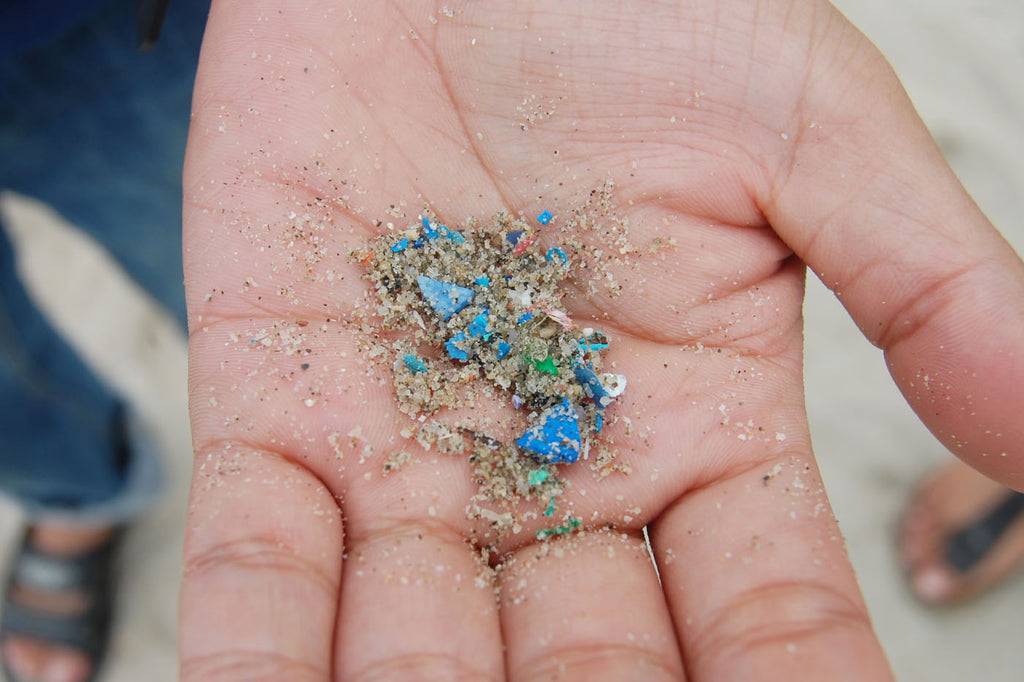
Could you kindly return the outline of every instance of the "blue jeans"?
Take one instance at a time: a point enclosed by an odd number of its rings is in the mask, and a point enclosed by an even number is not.
[[[0,186],[42,200],[100,242],[147,291],[184,321],[184,303],[181,267],[181,177],[192,87],[209,0],[172,0],[160,39],[153,51],[142,53],[135,48],[135,5],[129,0],[115,0],[52,42],[0,63]],[[90,371],[47,322],[27,295],[15,271],[11,243],[0,229],[0,490],[19,501],[31,516],[62,516],[80,520],[122,522],[143,511],[155,496],[150,455],[136,444],[121,400]]]

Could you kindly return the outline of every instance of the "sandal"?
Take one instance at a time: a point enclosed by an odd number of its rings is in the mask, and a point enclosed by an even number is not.
[[[0,640],[6,642],[11,636],[69,648],[83,653],[89,661],[90,673],[86,679],[94,679],[107,647],[111,625],[113,589],[112,573],[115,551],[120,535],[117,531],[96,548],[73,556],[54,555],[42,551],[31,543],[31,531],[26,529],[6,585],[0,625]],[[31,604],[32,600],[17,596],[19,589],[56,597],[62,596],[81,600],[83,605],[74,609],[47,608]],[[2,663],[7,679],[16,682],[20,679],[10,668],[9,662],[5,656]]]
[[[999,585],[1024,566],[1024,495],[1005,488],[958,462],[944,469],[921,486],[910,503],[902,525],[901,547],[903,561],[911,588],[917,598],[929,605],[940,606],[961,602]]]
[[[1011,525],[1024,511],[1024,494],[1009,490],[1003,501],[977,519],[949,537],[945,550],[945,556],[950,565],[961,573],[967,573],[982,561]]]

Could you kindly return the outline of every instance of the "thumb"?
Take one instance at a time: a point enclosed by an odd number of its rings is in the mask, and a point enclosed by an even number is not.
[[[916,413],[947,448],[984,473],[1018,490],[1024,489],[1024,264],[962,188],[883,57],[848,24],[842,39],[855,47],[816,62],[810,70],[801,110],[801,131],[762,208],[777,232],[839,298],[867,338],[883,350],[892,376]]]

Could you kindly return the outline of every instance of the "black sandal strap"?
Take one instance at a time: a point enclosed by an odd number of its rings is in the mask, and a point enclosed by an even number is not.
[[[5,590],[0,632],[3,636],[14,635],[65,645],[82,651],[96,663],[101,658],[106,646],[112,614],[112,566],[120,532],[116,530],[107,541],[95,549],[72,557],[56,556],[40,551],[31,544],[30,535],[28,530],[23,538]],[[44,609],[27,606],[16,599],[13,591],[16,586],[41,592],[78,594],[84,599],[83,610],[71,613],[48,612]]]
[[[51,592],[92,591],[98,583],[103,582],[103,576],[109,568],[109,547],[105,546],[85,554],[71,557],[60,557],[40,552],[31,546],[25,546],[18,555],[12,573],[12,582],[42,591]]]
[[[85,653],[90,660],[95,661],[103,654],[108,634],[107,630],[110,618],[110,610],[96,601],[83,612],[71,615],[46,613],[8,599],[3,605],[3,635],[29,638],[49,643],[63,645]]]
[[[945,556],[950,565],[961,573],[965,573],[974,567],[991,549],[999,540],[1007,529],[1024,511],[1024,493],[1012,492],[1002,502],[987,513],[950,537],[946,546]]]

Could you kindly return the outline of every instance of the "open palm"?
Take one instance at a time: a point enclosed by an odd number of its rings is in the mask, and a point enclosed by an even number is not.
[[[803,679],[888,677],[811,452],[803,402],[801,310],[805,262],[837,293],[870,339],[886,350],[891,371],[914,408],[949,448],[1013,486],[1024,485],[1019,414],[1024,366],[1024,269],[960,188],[879,54],[825,2],[477,2],[443,7],[420,3],[215,3],[204,44],[186,174],[186,267],[191,329],[191,400],[196,457],[182,602],[182,674],[185,679]],[[534,531],[553,520],[525,513],[522,532],[498,538],[465,511],[476,486],[465,458],[425,451],[398,433],[409,420],[396,409],[389,377],[367,371],[353,314],[368,287],[348,253],[385,229],[381,220],[404,228],[427,203],[449,225],[504,209],[532,216],[548,208],[561,220],[609,178],[619,214],[629,222],[638,268],[620,267],[621,296],[570,288],[564,304],[575,318],[605,331],[614,341],[606,356],[631,382],[606,432],[629,472],[600,476],[584,463],[561,468],[570,485],[559,508],[584,522],[580,533],[540,542]],[[403,450],[412,460],[385,477],[382,463]],[[658,571],[646,552],[646,526]]]

